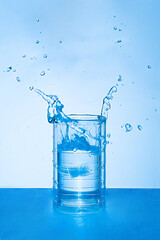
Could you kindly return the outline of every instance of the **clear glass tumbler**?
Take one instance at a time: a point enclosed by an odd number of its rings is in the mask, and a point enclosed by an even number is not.
[[[82,115],[73,114],[67,116],[73,121],[69,122],[54,122],[53,125],[53,188],[56,193],[56,201],[59,206],[66,208],[79,209],[98,206],[102,204],[104,200],[105,182],[105,168],[106,156],[105,152],[106,130],[106,118],[98,115],[90,115],[86,114]]]

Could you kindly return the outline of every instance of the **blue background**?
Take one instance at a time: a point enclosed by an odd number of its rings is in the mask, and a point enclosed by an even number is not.
[[[122,83],[119,83],[118,92],[114,95],[107,125],[107,132],[111,133],[110,143],[107,147],[107,187],[154,188],[160,187],[160,163],[159,138],[160,128],[159,124],[160,116],[160,83],[159,79],[160,73],[160,49],[159,45],[160,39],[160,31],[159,27],[160,17],[159,11],[160,5],[159,0],[129,0],[114,0],[110,1],[100,0],[73,0],[50,0],[4,1],[0,0],[0,7],[0,64],[0,81],[1,85],[0,104],[1,117],[0,122],[0,187],[52,187],[52,126],[47,123],[46,114],[47,105],[42,99],[28,89],[31,85],[46,92],[58,95],[65,106],[65,113],[86,113],[99,114],[103,98],[111,87],[117,83],[118,75],[122,74]],[[127,134],[121,126],[128,122],[133,125],[133,130]],[[5,72],[9,66],[15,67],[16,71]],[[137,129],[137,124],[142,124],[142,132]],[[40,71],[46,71],[45,77],[40,76]],[[20,77],[21,82],[16,82],[16,77]],[[116,40],[122,40],[122,43],[116,44]],[[47,54],[48,58],[44,59],[42,54]],[[38,39],[40,44],[35,44]],[[146,68],[151,64],[151,69]],[[39,17],[39,22],[35,21]],[[118,29],[114,30],[115,25]],[[25,53],[26,57],[22,58]]]

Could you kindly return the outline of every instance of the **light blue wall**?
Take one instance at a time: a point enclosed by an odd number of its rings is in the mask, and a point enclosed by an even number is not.
[[[120,84],[112,102],[112,108],[109,113],[109,117],[106,130],[112,134],[111,143],[107,147],[107,187],[160,187],[160,152],[159,148],[160,122],[160,35],[160,1],[156,0],[91,0],[34,0],[9,1],[0,1],[0,83],[1,88],[0,101],[1,118],[0,123],[0,187],[52,187],[52,126],[47,123],[46,116],[46,103],[39,97],[27,88],[32,85],[48,93],[57,94],[65,106],[65,113],[92,113],[99,114],[103,98],[111,87],[117,83],[118,75],[121,74],[124,86]],[[132,124],[133,130],[127,134],[121,126],[128,122]],[[10,66],[14,67],[18,71],[2,72]],[[39,75],[43,70],[47,73],[43,78]],[[15,80],[18,75],[23,82],[19,83]],[[138,123],[142,125],[142,132],[137,129]],[[42,57],[44,52],[49,56],[46,60]],[[113,30],[114,25],[123,30]],[[122,40],[121,44],[114,44],[118,40]],[[35,22],[38,17],[40,19],[39,23]],[[40,44],[35,43],[38,38]],[[26,58],[21,57],[26,53]],[[151,69],[146,68],[151,64]],[[34,56],[38,59],[32,60]]]

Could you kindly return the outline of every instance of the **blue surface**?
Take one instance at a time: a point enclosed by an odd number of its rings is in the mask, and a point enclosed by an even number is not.
[[[102,240],[119,239],[144,239],[160,239],[160,190],[156,189],[108,189],[106,192],[106,198],[105,209],[99,213],[90,215],[71,215],[59,213],[53,208],[53,193],[51,189],[0,189],[0,240],[9,240],[14,239],[18,240],[47,239],[56,239],[54,240],[65,239],[69,240],[76,239],[98,239]]]

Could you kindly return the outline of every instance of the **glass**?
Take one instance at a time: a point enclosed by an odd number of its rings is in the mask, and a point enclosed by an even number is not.
[[[105,151],[106,129],[106,118],[98,115],[87,115],[89,114],[82,115],[73,114],[67,116],[72,119],[72,123],[68,124],[67,122],[54,122],[53,125],[53,188],[55,193],[55,199],[58,207],[63,207],[64,210],[71,211],[88,211],[88,208],[93,210],[102,205],[104,201],[105,181],[105,164],[106,158]]]

